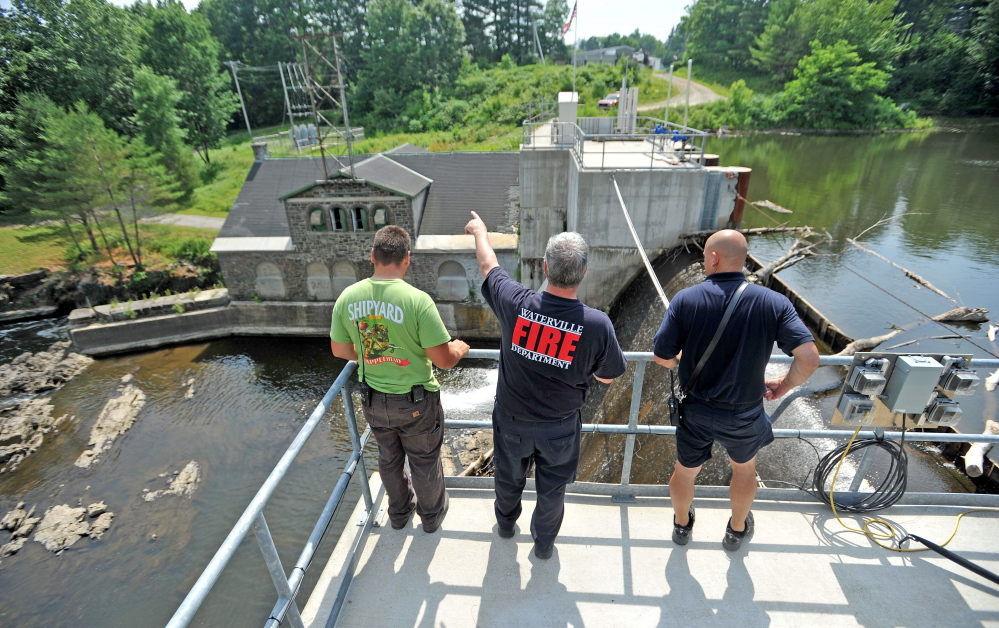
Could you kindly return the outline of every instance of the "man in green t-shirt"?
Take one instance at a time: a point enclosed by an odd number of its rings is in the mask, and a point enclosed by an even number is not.
[[[330,335],[333,355],[358,362],[358,378],[361,383],[364,414],[379,448],[379,471],[389,499],[389,515],[393,529],[405,528],[415,510],[419,513],[425,533],[433,533],[438,529],[449,508],[439,453],[443,442],[444,417],[439,394],[440,385],[434,375],[433,365],[448,370],[467,354],[469,346],[461,340],[451,340],[431,297],[403,280],[410,264],[410,236],[403,228],[389,225],[376,232],[370,258],[374,266],[373,276],[345,289],[334,305]]]

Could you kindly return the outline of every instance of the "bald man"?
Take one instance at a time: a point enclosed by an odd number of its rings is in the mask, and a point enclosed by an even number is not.
[[[730,488],[731,514],[723,539],[723,547],[734,552],[754,528],[751,507],[757,488],[755,462],[758,451],[774,440],[771,423],[763,407],[763,400],[776,400],[806,380],[819,365],[819,355],[811,332],[804,326],[787,297],[755,284],[746,286],[719,341],[691,385],[691,377],[716,332],[731,298],[745,281],[743,272],[748,248],[745,237],[736,230],[722,230],[709,237],[704,248],[705,282],[680,291],[670,304],[654,343],[655,362],[669,369],[679,365],[679,380],[684,390],[683,415],[677,430],[677,462],[670,480],[670,495],[674,513],[673,543],[683,546],[689,542],[695,520],[693,504],[695,480],[702,466],[711,456],[712,443],[716,441],[726,448],[733,472]],[[765,380],[765,370],[774,345],[794,358],[789,370],[781,377]]]

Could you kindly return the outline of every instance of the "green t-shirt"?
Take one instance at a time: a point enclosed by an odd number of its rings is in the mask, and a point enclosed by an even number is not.
[[[392,394],[407,394],[413,386],[422,385],[429,391],[438,391],[440,386],[434,375],[432,364],[424,349],[450,342],[450,336],[430,296],[402,280],[377,280],[369,278],[351,285],[339,297],[334,305],[330,336],[333,341],[341,343],[353,343],[359,356],[359,378],[377,390]]]

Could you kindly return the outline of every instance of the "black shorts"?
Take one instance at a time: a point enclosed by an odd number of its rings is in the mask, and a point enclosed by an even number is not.
[[[762,447],[771,443],[774,439],[770,418],[764,410],[762,401],[756,406],[744,411],[726,410],[712,407],[688,397],[684,404],[684,417],[677,429],[677,449],[679,462],[685,467],[692,468],[699,467],[711,458],[712,442],[717,441],[726,448],[729,456],[735,463],[744,463],[753,459]]]

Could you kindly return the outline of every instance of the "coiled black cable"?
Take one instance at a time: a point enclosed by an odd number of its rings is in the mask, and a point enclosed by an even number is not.
[[[849,442],[830,452],[821,458],[813,473],[813,493],[824,503],[830,504],[830,492],[827,488],[846,451],[855,452],[861,451],[869,447],[877,447],[887,452],[889,456],[889,466],[882,481],[870,495],[858,501],[842,501],[843,492],[832,490],[835,500],[833,504],[836,509],[854,513],[872,512],[887,508],[898,502],[905,493],[907,482],[907,455],[904,448],[905,427],[903,418],[902,438],[898,442],[882,438],[875,438]]]

